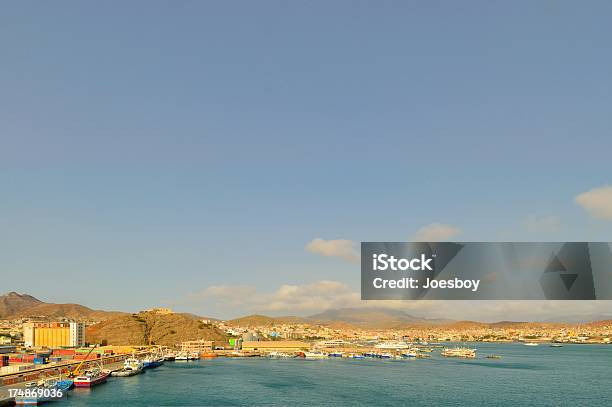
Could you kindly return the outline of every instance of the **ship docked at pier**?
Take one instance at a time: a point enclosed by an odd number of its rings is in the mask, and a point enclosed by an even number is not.
[[[106,382],[109,375],[110,375],[110,371],[97,368],[84,372],[82,375],[80,375],[74,378],[74,387],[92,387]]]
[[[117,377],[127,377],[136,375],[142,373],[144,370],[144,366],[143,362],[133,356],[128,358],[124,361],[124,365],[122,369],[112,372],[110,376]]]

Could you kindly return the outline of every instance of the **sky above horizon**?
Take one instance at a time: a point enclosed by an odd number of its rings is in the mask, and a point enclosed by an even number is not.
[[[26,292],[48,302],[76,302],[93,308],[132,311],[158,306],[222,318],[253,313],[309,315],[327,308],[364,305],[359,299],[359,265],[355,262],[359,241],[451,240],[460,241],[612,241],[612,101],[611,2],[529,2],[451,1],[217,2],[180,1],[32,2],[5,3],[0,18],[0,187],[0,291]],[[611,302],[547,303],[405,302],[380,305],[404,309],[419,316],[467,319],[551,319],[564,314],[612,314]]]

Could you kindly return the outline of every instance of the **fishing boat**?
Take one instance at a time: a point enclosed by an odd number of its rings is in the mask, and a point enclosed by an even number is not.
[[[535,346],[539,346],[539,344],[534,342],[526,342],[522,344],[525,346],[529,346],[533,347]]]
[[[144,363],[135,357],[131,357],[124,361],[124,367],[119,370],[111,372],[111,376],[116,377],[127,377],[136,375],[144,371]]]
[[[350,354],[349,357],[355,359],[365,359],[365,356],[361,354]]]
[[[551,344],[550,347],[556,348],[560,347],[563,347],[563,345],[561,344]]]
[[[501,359],[502,357],[501,355],[491,354],[486,356],[487,359]]]
[[[155,368],[163,364],[164,363],[164,359],[156,356],[151,355],[146,357],[145,357],[142,362],[143,362],[143,368],[146,369]]]
[[[72,388],[74,384],[72,380],[61,380],[57,381],[53,380],[49,380],[38,386],[28,388],[24,390],[25,394],[21,396],[17,395],[15,398],[15,405],[39,405],[48,402],[57,401],[66,397],[68,391]]]
[[[340,358],[344,355],[343,354],[342,352],[330,352],[328,355],[329,357]]]
[[[95,368],[87,371],[85,373],[74,378],[74,387],[92,387],[106,382],[110,372],[99,368]]]

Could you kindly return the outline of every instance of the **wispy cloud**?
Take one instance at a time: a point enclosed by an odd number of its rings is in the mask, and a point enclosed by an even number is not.
[[[612,186],[602,186],[604,187],[595,188],[576,196],[575,201],[593,217],[600,219],[612,220]]]
[[[319,238],[315,238],[306,245],[305,249],[312,253],[330,257],[338,257],[350,262],[358,262],[360,257],[351,240],[346,240],[342,239],[338,240],[327,240]]]
[[[446,241],[460,234],[462,231],[461,229],[447,224],[434,223],[421,227],[410,239],[411,241],[420,242],[431,242]]]

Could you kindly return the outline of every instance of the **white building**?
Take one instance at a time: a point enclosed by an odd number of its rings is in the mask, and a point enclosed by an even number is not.
[[[81,347],[85,345],[85,324],[81,322],[70,322],[70,346],[75,347]]]

